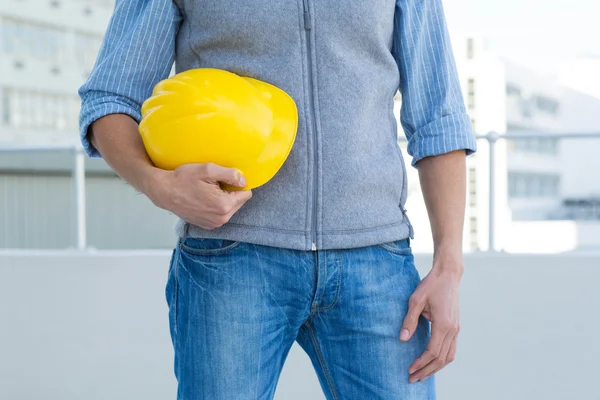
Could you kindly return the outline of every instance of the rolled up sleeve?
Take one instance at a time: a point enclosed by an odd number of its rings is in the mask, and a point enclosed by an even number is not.
[[[472,130],[471,121],[465,107],[442,6],[441,0],[396,0],[392,53],[399,68],[400,78],[399,88],[402,98],[400,121],[408,141],[408,153],[413,157],[412,162],[413,167],[422,158],[439,155],[458,150],[465,150],[467,155],[476,151],[476,141]]]
[[[139,122],[141,118],[141,105],[151,94],[154,87],[159,81],[168,77],[174,61],[176,37],[181,21],[181,14],[172,0],[117,0],[114,10],[95,64],[87,81],[80,87],[78,92],[82,102],[79,119],[80,137],[84,149],[89,156],[97,157],[101,156],[91,143],[88,137],[89,126],[98,119],[109,114],[126,114]]]

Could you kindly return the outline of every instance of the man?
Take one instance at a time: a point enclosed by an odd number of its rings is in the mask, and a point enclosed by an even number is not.
[[[465,201],[465,154],[475,151],[475,141],[463,103],[440,0],[351,0],[340,2],[315,0],[118,0],[94,70],[80,91],[83,103],[80,120],[83,145],[91,156],[101,155],[116,172],[158,206],[177,214],[179,242],[173,252],[166,292],[174,350],[179,399],[271,399],[288,350],[295,340],[309,353],[327,399],[435,399],[432,375],[454,359],[459,326],[458,289],[463,267],[461,243]],[[293,97],[299,110],[298,135],[288,159],[270,183],[251,191],[224,192],[218,182],[244,186],[244,178],[233,169],[208,163],[183,166],[174,171],[163,171],[151,165],[138,132],[141,103],[149,96],[154,85],[169,74],[174,60],[178,71],[202,67],[219,68],[275,84]],[[405,168],[397,142],[397,127],[393,112],[393,97],[398,88],[402,95],[401,121],[408,140],[408,150],[418,171],[431,223],[435,249],[432,271],[420,282],[409,246],[412,229],[404,208],[407,193]]]

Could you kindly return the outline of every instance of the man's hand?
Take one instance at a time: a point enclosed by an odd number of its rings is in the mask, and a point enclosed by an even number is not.
[[[147,195],[155,205],[170,211],[185,221],[209,230],[215,229],[227,223],[234,213],[238,211],[242,205],[252,197],[252,191],[225,191],[220,187],[219,182],[223,182],[238,187],[243,187],[246,183],[244,178],[236,169],[222,167],[212,163],[205,163],[201,164],[186,164],[173,171],[155,170],[155,175],[149,187]]]
[[[426,351],[409,367],[410,383],[425,379],[437,372],[455,359],[457,336],[460,328],[459,323],[459,283],[462,273],[462,257],[460,253],[456,255],[437,255],[432,271],[421,282],[409,300],[409,310],[403,324],[400,335],[401,341],[408,341],[416,330],[420,314],[431,322],[432,335]]]
[[[123,179],[149,198],[157,206],[170,211],[185,221],[206,229],[214,229],[227,223],[233,214],[247,201],[252,197],[251,191],[225,191],[220,187],[219,181],[238,187],[245,187],[245,180],[238,171],[232,168],[226,168],[210,163],[184,165],[173,171],[167,171],[155,167],[146,152],[141,136],[138,131],[138,124],[133,118],[122,114],[110,114],[94,122],[88,132],[91,143],[98,150],[105,160],[119,175]]]
[[[417,164],[422,190],[430,221],[434,245],[434,259],[432,271],[422,280],[409,300],[409,309],[401,330],[400,339],[406,341],[415,333],[420,314],[431,322],[432,334],[426,351],[409,367],[410,381],[424,380],[454,360],[459,327],[458,296],[459,282],[463,272],[462,237],[465,210],[466,172],[465,151],[459,150],[440,155],[423,158]]]

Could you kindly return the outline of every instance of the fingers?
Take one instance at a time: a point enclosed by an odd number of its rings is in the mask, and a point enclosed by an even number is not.
[[[213,163],[205,163],[201,165],[207,181],[211,183],[224,182],[233,186],[242,187],[246,185],[246,180],[237,169],[223,167]]]
[[[446,356],[445,364],[431,373],[429,376],[434,374],[436,373],[447,365],[454,361],[456,352],[456,350],[458,335],[455,335],[453,339],[450,341],[449,350]],[[424,378],[427,379],[428,375]]]
[[[210,209],[211,213],[207,219],[207,224],[201,227],[211,230],[220,227],[227,223],[230,219],[252,196],[252,191],[248,190],[244,191],[227,192],[223,191],[215,199],[214,203]]]
[[[441,352],[439,357],[420,370],[418,373],[420,376],[416,379],[424,380],[428,378],[436,373],[445,367],[449,363],[448,356],[449,351],[452,346],[456,341],[456,335],[452,336],[452,330],[447,335],[442,346]]]
[[[248,190],[243,190],[245,191],[227,192],[227,196],[229,197],[231,204],[231,209],[230,213],[233,214],[239,210],[252,196],[252,191]]]
[[[204,163],[202,164],[186,164],[179,167],[170,175],[171,179],[169,191],[169,203],[166,208],[181,218],[204,229],[211,230],[220,227],[228,222],[235,212],[239,210],[252,196],[252,192],[248,190],[230,191],[224,191],[218,183],[222,182],[239,187],[246,186],[246,181],[239,171],[233,168],[226,168],[213,163]]]
[[[228,222],[235,212],[239,210],[245,202],[249,200],[252,196],[251,190],[239,191],[224,191],[217,185],[211,190],[212,196],[210,200],[205,203],[210,213],[206,218],[207,222],[202,228],[211,230],[222,226]],[[201,164],[207,182],[211,183],[224,182],[234,186],[243,187],[246,183],[245,179],[235,168],[226,168],[213,163]]]
[[[419,318],[425,306],[425,301],[420,298],[418,294],[415,293],[410,297],[409,302],[409,309],[403,323],[400,334],[400,340],[404,341],[408,341],[412,336],[416,330],[418,324]]]
[[[457,348],[458,335],[457,334],[454,338],[454,339],[451,344],[446,361],[447,364],[451,363],[455,360]]]
[[[423,381],[425,379],[441,369],[448,364],[448,357],[452,350],[455,352],[455,348],[452,347],[457,335],[458,331],[451,323],[445,322],[432,322],[432,334],[430,342],[426,350],[421,357],[410,366],[408,371],[410,375],[409,382],[413,383],[419,380]]]
[[[441,348],[448,330],[442,328],[442,326],[434,323],[432,326],[432,333],[429,344],[427,348],[423,354],[416,360],[413,363],[409,368],[408,372],[411,374],[411,384],[413,381],[413,375],[421,369],[430,363],[438,358],[441,352]]]

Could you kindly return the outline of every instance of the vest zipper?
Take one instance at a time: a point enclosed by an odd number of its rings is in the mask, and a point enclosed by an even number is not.
[[[311,250],[317,250],[316,242],[317,242],[316,232],[317,220],[317,180],[318,162],[317,139],[317,132],[315,112],[314,101],[314,89],[313,74],[312,70],[313,66],[312,59],[312,47],[310,31],[312,28],[310,11],[308,5],[308,0],[303,0],[304,20],[304,29],[307,46],[308,76],[309,84],[309,100],[310,104],[309,108],[313,134],[313,183],[311,236]]]

